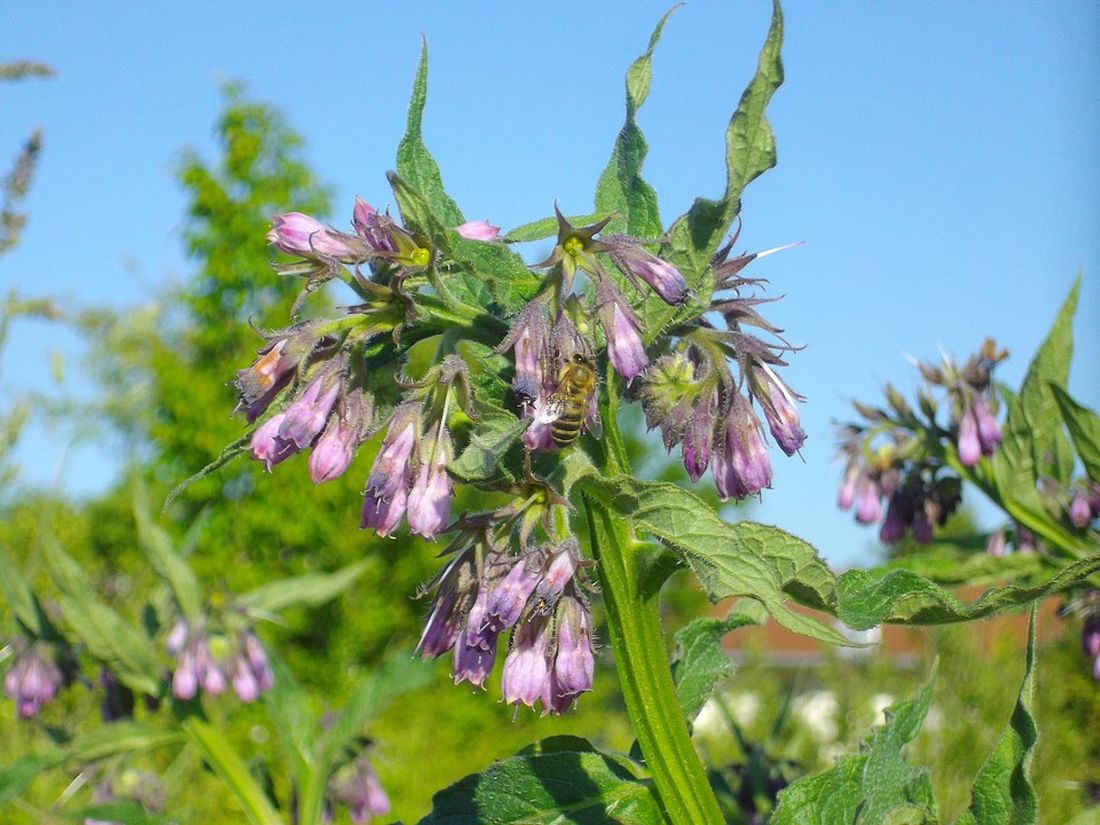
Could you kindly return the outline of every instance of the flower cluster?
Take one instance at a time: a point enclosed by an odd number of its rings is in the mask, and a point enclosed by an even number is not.
[[[249,452],[269,469],[306,450],[310,477],[319,484],[346,473],[357,450],[377,433],[381,438],[365,483],[360,526],[390,537],[406,522],[411,533],[430,539],[452,534],[420,649],[426,657],[454,650],[454,679],[483,686],[494,663],[501,634],[511,632],[502,681],[506,701],[560,713],[593,684],[592,625],[583,583],[584,562],[568,530],[568,507],[558,491],[532,474],[533,453],[599,447],[581,434],[599,434],[601,394],[612,391],[599,377],[617,372],[629,398],[641,398],[651,426],[660,425],[667,448],[681,443],[688,474],[696,481],[710,468],[721,498],[751,496],[771,484],[765,425],[784,454],[793,455],[804,441],[795,394],[778,374],[789,347],[759,313],[761,281],[738,273],[761,253],[730,257],[733,240],[696,277],[710,302],[702,302],[676,264],[669,241],[602,232],[616,216],[576,227],[555,208],[558,235],[548,259],[528,269],[505,246],[510,240],[485,220],[446,229],[427,222],[409,228],[357,198],[347,233],[297,212],[275,216],[267,239],[274,248],[298,260],[274,264],[278,273],[306,279],[303,295],[337,277],[362,299],[336,317],[310,320],[265,334],[255,362],[237,373],[238,408],[252,425]],[[484,516],[452,518],[455,483],[471,479],[455,470],[467,451],[478,455],[472,479],[479,487],[512,496],[512,503]],[[198,635],[179,645],[178,687],[186,696],[226,680]],[[523,274],[508,296],[516,311],[474,306],[476,291],[497,278],[516,277],[516,262]],[[410,352],[420,341],[431,344],[435,360],[409,376]],[[480,271],[481,263],[505,255],[514,263],[490,277]],[[522,444],[525,460],[501,467],[511,446],[504,432]],[[780,341],[768,344],[749,329],[761,329]],[[485,415],[495,423],[481,431]]]
[[[5,675],[4,686],[6,694],[15,702],[18,715],[23,718],[29,718],[35,716],[43,705],[54,698],[64,681],[62,672],[53,656],[49,645],[43,642],[34,642],[28,645],[20,641],[15,644],[18,652],[14,663]]]
[[[237,634],[235,646],[223,633],[207,633],[200,627],[193,626],[181,618],[176,621],[168,635],[167,650],[176,660],[172,678],[172,693],[177,699],[189,700],[194,698],[200,689],[211,695],[221,695],[230,684],[240,700],[246,702],[256,701],[261,692],[271,688],[275,680],[264,648],[252,631],[247,629]]]
[[[839,453],[846,463],[837,498],[840,509],[854,509],[856,521],[869,525],[881,522],[880,539],[885,544],[896,544],[908,534],[918,543],[932,542],[935,526],[942,526],[961,502],[961,480],[948,469],[942,451],[945,440],[954,445],[961,464],[972,467],[982,456],[991,456],[1001,439],[1001,428],[995,416],[997,405],[991,378],[993,367],[1007,356],[988,338],[977,353],[960,367],[947,355],[940,366],[920,362],[916,364],[927,385],[918,392],[918,413],[892,385],[885,388],[886,407],[875,407],[857,402],[852,403],[863,420],[839,427]],[[935,390],[942,391],[950,410],[949,422],[943,426],[936,420],[940,405]]]
[[[679,346],[655,362],[641,391],[649,428],[659,427],[667,450],[680,443],[684,466],[691,480],[698,481],[709,467],[721,500],[755,495],[771,485],[772,469],[763,427],[756,409],[760,411],[775,442],[786,456],[793,456],[806,441],[796,405],[801,399],[776,372],[786,364],[781,353],[794,349],[780,337],[782,331],[766,321],[756,308],[769,300],[754,293],[766,283],[761,279],[743,277],[740,273],[751,261],[788,247],[729,257],[736,237],[717,253],[711,265],[711,301],[707,312],[721,317],[727,329],[716,329],[705,318],[681,333]],[[748,330],[756,327],[774,336],[778,343],[769,343]]]
[[[583,566],[575,539],[568,539],[556,546],[538,547],[514,554],[490,540],[490,521],[463,531],[449,550],[455,555],[440,576],[429,617],[418,647],[424,657],[437,657],[453,649],[453,674],[456,684],[465,681],[482,688],[493,667],[501,634],[512,630],[503,669],[502,688],[505,702],[533,707],[540,701],[543,713],[560,713],[568,709],[580,694],[592,689],[594,662],[591,615],[583,591]]]

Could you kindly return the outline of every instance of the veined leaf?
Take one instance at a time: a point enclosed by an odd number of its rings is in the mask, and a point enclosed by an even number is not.
[[[936,668],[916,698],[893,705],[886,713],[886,723],[872,732],[862,743],[858,754],[843,756],[831,770],[798,780],[780,792],[778,805],[770,825],[831,825],[857,822],[861,825],[882,825],[899,821],[916,825],[939,822],[928,769],[907,764],[901,757],[902,748],[917,735],[929,707]]]
[[[84,642],[93,656],[97,658],[125,684],[138,692],[157,695],[161,687],[159,678],[160,666],[158,654],[151,640],[110,608],[98,600],[87,577],[79,566],[61,547],[55,539],[47,534],[44,538],[45,557],[55,584],[60,592],[58,603],[62,613],[72,632]]]
[[[531,422],[527,419],[519,419],[503,410],[491,416],[484,414],[477,423],[466,448],[449,466],[449,470],[455,475],[467,481],[480,481],[496,476],[504,456]]]
[[[644,136],[636,122],[636,113],[648,97],[652,74],[652,55],[668,20],[677,7],[672,7],[659,21],[652,34],[646,51],[632,63],[626,74],[626,121],[616,140],[610,161],[598,181],[595,197],[596,212],[605,214],[618,213],[605,230],[609,233],[625,233],[642,238],[656,238],[662,233],[662,229],[655,190],[641,178],[641,170],[648,148]]]
[[[988,589],[973,603],[965,604],[943,588],[907,570],[894,570],[882,576],[863,570],[851,570],[841,576],[838,585],[838,616],[849,626],[857,630],[864,630],[883,622],[899,624],[943,624],[977,619],[1027,604],[1037,599],[1074,587],[1100,569],[1100,554],[1077,561],[1063,568],[1049,579],[1037,585],[1005,585]]]
[[[477,241],[463,238],[455,232],[452,238],[455,258],[469,268],[468,278],[481,280],[491,297],[507,315],[519,310],[538,292],[542,282],[526,265],[519,256],[502,243]]]
[[[1096,483],[1100,483],[1100,417],[1093,411],[1077,403],[1061,386],[1051,384],[1050,388],[1057,403],[1078,455],[1081,459],[1088,477]]]
[[[367,569],[370,560],[362,560],[328,574],[308,574],[275,581],[258,587],[238,597],[238,603],[246,609],[261,614],[275,612],[292,607],[311,606],[326,602],[348,589]]]
[[[427,94],[428,54],[427,43],[424,39],[419,63],[410,98],[406,132],[398,146],[396,164],[397,172],[420,193],[434,214],[446,227],[453,228],[465,222],[462,212],[444,190],[438,165],[423,142],[422,133],[422,123]]]
[[[583,491],[596,496],[607,506],[621,514],[634,528],[652,536],[682,555],[701,581],[713,602],[732,596],[749,597],[761,602],[777,622],[792,631],[834,644],[851,644],[838,631],[786,606],[785,587],[812,594],[815,601],[829,602],[830,596],[828,583],[832,575],[810,545],[780,529],[751,523],[727,524],[698,497],[670,483],[640,481],[629,476],[618,476],[612,479],[588,476],[577,482]]]
[[[956,825],[985,825],[989,823],[1004,823],[1008,825],[1032,825],[1036,822],[1038,806],[1036,794],[1031,785],[1029,776],[1032,753],[1038,738],[1038,729],[1032,710],[1034,698],[1035,626],[1035,609],[1031,612],[1025,674],[1019,697],[1010,720],[989,757],[979,772],[973,788],[971,805],[956,821]]]
[[[758,625],[766,621],[767,614],[759,602],[746,599],[737,602],[724,618],[696,618],[675,634],[676,650],[672,667],[673,676],[682,711],[689,724],[695,719],[719,683],[733,674],[733,666],[721,643],[723,637],[732,630],[749,625]]]
[[[432,812],[419,822],[423,825],[593,825],[597,823],[628,822],[634,825],[656,825],[665,821],[649,783],[641,780],[621,762],[591,749],[565,750],[557,743],[536,752],[526,752],[495,763],[483,772],[469,776],[434,796]]]
[[[138,482],[134,485],[133,508],[139,543],[151,567],[169,588],[185,617],[195,620],[202,614],[201,591],[197,580],[187,563],[174,551],[172,539],[167,532],[153,521],[149,508],[147,493],[143,485]]]
[[[923,552],[905,556],[891,561],[884,568],[890,570],[906,570],[940,585],[979,585],[1005,582],[1009,580],[1033,580],[1040,574],[1051,570],[1050,564],[1039,553],[1014,553],[1002,556],[993,556],[983,552],[968,551],[949,546],[938,546],[931,552]]]

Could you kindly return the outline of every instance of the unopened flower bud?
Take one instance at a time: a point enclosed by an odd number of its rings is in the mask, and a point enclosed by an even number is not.
[[[63,681],[62,673],[43,644],[35,643],[21,653],[5,676],[5,692],[15,702],[18,715],[23,718],[29,718],[35,716],[43,705],[54,698]]]
[[[676,306],[683,304],[687,297],[688,287],[685,279],[676,267],[652,254],[635,240],[627,236],[612,236],[603,239],[609,255],[623,274],[635,281],[640,279],[649,285],[666,303]]]
[[[878,521],[881,515],[881,490],[877,483],[867,476],[863,476],[858,485],[856,493],[856,520],[863,524],[872,524]]]
[[[542,561],[536,553],[528,553],[513,565],[509,573],[493,587],[488,599],[487,612],[497,630],[503,630],[513,626],[518,620],[528,599],[542,578]]]
[[[317,377],[309,385],[284,411],[284,417],[279,429],[279,437],[286,442],[293,444],[299,450],[308,447],[319,435],[340,392],[341,384],[337,376],[330,374]]]
[[[710,393],[707,397],[697,400],[685,431],[682,446],[682,453],[685,470],[693,482],[698,482],[709,466],[714,426],[714,415],[717,403],[716,393]]]
[[[982,454],[981,444],[979,438],[977,421],[970,407],[965,407],[958,425],[957,448],[960,462],[965,466],[972,467],[977,464]]]
[[[972,409],[977,429],[978,438],[982,454],[986,456],[991,456],[1003,438],[1000,426],[996,418],[992,413],[986,399],[980,396],[975,396]]]
[[[468,222],[456,227],[456,232],[464,238],[472,240],[485,241],[490,241],[494,240],[499,236],[500,228],[492,225],[487,220],[477,220]]]
[[[1079,490],[1073,497],[1069,507],[1069,515],[1071,524],[1078,529],[1082,529],[1087,528],[1092,519],[1092,515],[1087,496]]]
[[[837,501],[838,508],[845,510],[849,509],[854,502],[856,490],[861,474],[860,470],[857,464],[853,462],[846,469],[845,474],[838,492]]]
[[[285,253],[308,258],[332,258],[352,262],[362,260],[364,256],[364,248],[351,236],[331,230],[312,217],[296,212],[292,212],[274,216],[272,220],[272,228],[266,235],[268,243]]]
[[[361,528],[373,528],[379,535],[387,536],[396,528],[405,512],[408,492],[408,464],[419,435],[419,403],[409,402],[395,410],[386,436],[380,448],[368,478],[361,522]]]
[[[739,499],[758,493],[770,485],[772,469],[761,427],[747,400],[739,394],[735,394],[731,410],[717,436],[723,449],[716,449],[712,458],[712,471],[719,496],[723,501],[733,497]]]
[[[313,447],[308,462],[310,477],[314,484],[320,484],[338,477],[346,471],[353,457],[355,447],[358,443],[358,432],[354,429],[337,414],[331,417],[324,431]]]
[[[795,405],[795,395],[770,367],[759,362],[750,373],[750,380],[754,396],[759,402],[769,426],[769,430],[784,453],[790,457],[804,444],[806,435],[800,424],[799,414]]]

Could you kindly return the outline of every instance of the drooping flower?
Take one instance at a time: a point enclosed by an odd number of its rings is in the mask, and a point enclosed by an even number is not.
[[[553,667],[554,695],[549,697],[549,704],[544,700],[544,707],[560,713],[572,703],[577,696],[592,689],[594,672],[594,657],[591,638],[591,618],[587,606],[575,594],[571,593],[563,597],[558,608],[556,625],[557,629],[556,648]]]
[[[772,470],[761,426],[746,399],[739,394],[734,394],[731,411],[721,423],[715,440],[722,449],[716,449],[712,457],[711,467],[719,497],[724,501],[731,497],[741,499],[749,495],[754,495],[770,485]]]
[[[508,574],[495,586],[489,596],[487,607],[487,615],[498,631],[512,627],[518,620],[528,600],[543,577],[543,561],[541,553],[523,553],[519,560],[515,562]]]
[[[355,759],[332,777],[328,786],[328,795],[331,801],[347,807],[349,819],[356,825],[363,825],[370,822],[371,818],[384,816],[390,812],[390,803],[378,776],[368,761],[365,753],[360,753]]]
[[[768,365],[758,361],[749,373],[753,395],[760,404],[772,435],[785,454],[791,456],[804,444],[806,435],[800,424],[799,414],[795,405],[796,396]]]
[[[299,396],[292,401],[282,413],[283,417],[278,433],[279,438],[300,450],[310,446],[324,428],[329,414],[341,390],[341,380],[336,370],[330,370],[325,374],[317,376]]]
[[[881,516],[881,489],[873,479],[865,475],[861,479],[857,487],[856,496],[856,520],[863,524],[875,524]]]
[[[270,472],[273,467],[293,455],[298,451],[296,446],[291,442],[285,440],[278,435],[285,418],[285,413],[280,412],[274,415],[254,431],[250,444],[251,453],[254,458],[264,462],[266,470]]]
[[[340,476],[346,471],[351,462],[365,428],[363,394],[352,390],[339,399],[334,410],[330,414],[324,430],[313,446],[308,463],[311,479],[314,484],[320,484]]]
[[[714,429],[714,417],[717,406],[717,391],[697,400],[692,410],[692,414],[685,431],[682,446],[683,463],[686,471],[693,482],[698,482],[709,466]]]
[[[238,371],[235,384],[239,394],[238,410],[244,408],[248,422],[253,423],[267,408],[276,395],[288,384],[294,373],[298,361],[288,350],[288,338],[278,338],[267,343],[260,351],[258,358],[248,368]]]
[[[518,626],[514,632],[511,648],[504,662],[502,678],[502,691],[505,702],[509,704],[522,703],[533,708],[547,691],[550,674],[549,652],[552,639],[551,619],[545,615],[535,614]]]
[[[491,224],[485,220],[476,220],[465,223],[455,228],[457,233],[466,239],[482,241],[490,241],[494,240],[499,236],[500,228]]]
[[[514,376],[512,380],[512,390],[525,413],[542,393],[548,377],[545,373],[545,351],[549,332],[545,308],[541,300],[535,299],[528,303],[517,315],[508,333],[495,350],[499,354],[511,348],[514,353]]]
[[[996,418],[992,413],[989,404],[985,398],[979,395],[973,399],[972,409],[975,420],[982,455],[991,456],[1003,438],[1000,426]]]
[[[53,699],[62,684],[63,676],[45,644],[36,642],[25,649],[20,653],[6,675],[4,680],[5,692],[15,702],[18,715],[23,718],[29,718],[35,716],[43,705]]]
[[[453,486],[446,468],[452,453],[451,440],[444,423],[440,421],[426,441],[427,450],[422,455],[419,471],[408,496],[407,517],[410,531],[431,540],[446,527],[450,517],[450,505],[453,494]]]
[[[635,283],[639,280],[643,281],[667,303],[674,306],[682,305],[688,297],[688,287],[685,279],[676,267],[651,253],[635,239],[622,235],[614,235],[601,239],[607,252],[618,269]]]
[[[1078,529],[1083,529],[1089,526],[1092,519],[1092,514],[1088,498],[1083,492],[1079,490],[1074,495],[1069,506],[1069,516],[1071,524]]]
[[[957,447],[959,459],[963,465],[970,467],[975,466],[981,458],[982,450],[978,430],[977,420],[971,407],[965,407],[958,423],[958,430]]]
[[[370,472],[366,487],[360,528],[373,528],[379,535],[388,536],[395,530],[406,510],[409,480],[409,463],[419,435],[420,406],[418,402],[407,402],[399,407],[394,413],[387,433]]]
[[[597,289],[597,309],[606,336],[608,357],[614,367],[629,384],[648,364],[637,322],[631,309],[619,291],[608,279],[602,280]]]
[[[986,546],[986,552],[991,556],[998,557],[1006,555],[1007,551],[1007,544],[1005,531],[1003,527],[994,531],[988,538]]]

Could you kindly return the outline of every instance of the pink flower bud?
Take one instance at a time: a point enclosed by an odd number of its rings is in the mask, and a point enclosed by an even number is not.
[[[637,323],[632,311],[615,286],[608,279],[600,282],[597,292],[597,303],[599,316],[605,333],[609,360],[624,379],[629,383],[648,365],[648,359],[645,353]]]
[[[312,217],[296,212],[273,216],[272,228],[266,235],[267,242],[284,253],[309,258],[332,258],[352,262],[364,260],[364,250],[352,237],[329,229]]]
[[[1089,526],[1092,519],[1092,515],[1088,497],[1082,492],[1078,491],[1074,496],[1069,507],[1069,515],[1071,524],[1078,529],[1083,529]]]
[[[970,407],[966,407],[958,424],[958,432],[957,447],[959,458],[962,464],[969,467],[975,466],[981,458],[982,452],[979,438],[977,421]]]
[[[618,268],[629,278],[646,282],[665,302],[671,305],[680,305],[686,300],[688,292],[686,280],[675,266],[649,253],[643,246],[633,239],[626,236],[612,236],[602,239],[608,253]]]
[[[499,236],[500,228],[495,226],[484,220],[476,220],[468,222],[456,227],[458,234],[467,239],[482,241],[490,241],[494,240]]]
[[[283,441],[293,444],[299,450],[308,447],[322,430],[341,388],[340,381],[331,374],[317,377],[309,385],[286,409],[278,434]]]
[[[286,441],[278,435],[285,417],[285,413],[277,413],[254,431],[250,444],[251,453],[255,459],[263,461],[268,472],[275,466],[296,453],[297,449],[293,443]]]
[[[311,479],[314,484],[320,484],[338,477],[346,471],[352,460],[355,448],[358,443],[358,433],[339,416],[333,416],[313,448],[308,463]]]
[[[450,504],[452,496],[452,483],[446,469],[451,450],[450,439],[441,421],[426,443],[428,455],[424,459],[408,497],[407,518],[410,531],[429,539],[434,539],[436,535],[446,527],[450,517]]]

